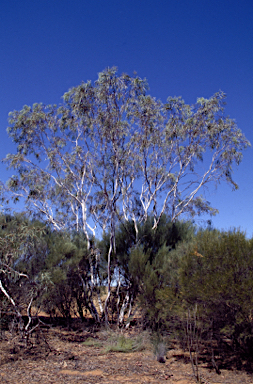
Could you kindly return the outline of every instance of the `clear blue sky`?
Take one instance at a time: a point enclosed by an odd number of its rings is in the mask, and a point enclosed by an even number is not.
[[[227,95],[226,113],[235,120],[248,139],[253,142],[253,0],[173,0],[52,0],[1,1],[0,28],[0,127],[1,131],[0,158],[16,149],[6,134],[8,112],[38,102],[48,104],[61,102],[61,97],[69,88],[89,79],[94,81],[97,77],[97,73],[109,66],[117,66],[120,72],[131,74],[136,71],[140,77],[147,77],[150,87],[150,94],[164,101],[170,96],[182,96],[187,103],[194,103],[197,97],[209,97],[219,90],[224,91]],[[214,227],[221,228],[239,227],[247,232],[248,236],[253,236],[253,148],[245,151],[243,161],[234,174],[234,179],[239,185],[239,190],[233,192],[226,184],[222,184],[206,196],[220,212],[213,220]],[[0,163],[1,179],[5,181],[8,174]]]

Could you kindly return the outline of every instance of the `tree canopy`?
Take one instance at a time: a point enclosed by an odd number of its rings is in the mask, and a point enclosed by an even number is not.
[[[17,153],[7,155],[5,161],[10,168],[15,170],[15,175],[8,181],[8,186],[15,199],[24,198],[27,208],[42,213],[57,229],[74,224],[77,230],[82,229],[89,239],[89,231],[94,233],[97,223],[104,228],[113,226],[116,220],[124,218],[136,222],[147,218],[148,213],[152,213],[155,221],[158,222],[164,212],[170,215],[172,222],[184,212],[192,214],[207,212],[215,212],[208,202],[200,195],[200,191],[210,182],[216,183],[225,180],[237,189],[237,185],[232,178],[232,166],[241,162],[242,152],[249,144],[233,120],[223,115],[225,94],[219,92],[209,99],[199,98],[194,106],[187,105],[181,98],[169,98],[165,104],[147,94],[148,86],[146,80],[124,74],[118,75],[115,67],[101,72],[96,83],[87,82],[71,89],[63,97],[64,102],[61,106],[36,104],[31,107],[26,106],[20,111],[11,112],[8,131],[9,135],[17,146]]]

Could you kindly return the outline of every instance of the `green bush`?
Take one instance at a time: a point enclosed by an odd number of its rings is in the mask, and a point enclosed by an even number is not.
[[[252,315],[253,299],[252,295],[253,287],[253,244],[252,240],[248,240],[243,232],[236,230],[225,232],[204,230],[206,231],[199,231],[194,242],[189,246],[188,251],[181,255],[180,278],[180,286],[182,302],[186,306],[190,307],[197,304],[200,311],[212,327],[214,335],[219,341],[223,334],[232,339],[235,350],[253,351],[253,320]]]
[[[178,294],[177,274],[178,266],[177,255],[173,251],[180,242],[190,240],[195,232],[195,227],[189,222],[179,221],[173,224],[169,217],[164,214],[161,219],[156,229],[153,229],[154,218],[150,215],[145,223],[138,224],[138,236],[136,236],[135,228],[133,222],[125,222],[120,224],[116,232],[116,254],[113,254],[111,266],[118,275],[115,280],[121,279],[121,291],[128,289],[131,300],[135,304],[137,296],[143,310],[144,321],[155,330],[165,323],[167,314],[164,307],[164,301],[160,299],[160,296],[168,296],[168,302],[172,304],[175,300],[174,296]],[[100,245],[104,257],[109,247],[109,235],[105,234],[103,240]]]

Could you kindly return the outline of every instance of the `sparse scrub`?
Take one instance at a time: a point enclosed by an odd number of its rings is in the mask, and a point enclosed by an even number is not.
[[[104,348],[105,353],[112,352],[120,352],[125,353],[142,351],[145,350],[150,349],[150,336],[149,332],[144,331],[135,336],[128,336],[122,333],[112,331],[111,329],[106,331],[101,331],[100,336],[105,340],[101,342],[105,349]],[[92,343],[92,341],[89,342]]]
[[[111,341],[109,345],[105,347],[105,352],[120,352],[124,353],[133,352],[133,340],[129,338],[127,338],[123,335],[119,335],[115,341]]]
[[[83,345],[91,347],[102,347],[103,345],[104,344],[100,341],[91,337],[87,338],[83,343]]]

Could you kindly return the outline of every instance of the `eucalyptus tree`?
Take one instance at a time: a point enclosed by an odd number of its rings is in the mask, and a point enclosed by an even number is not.
[[[108,252],[108,294],[105,305],[105,318],[107,319],[107,304],[110,296],[111,282],[111,270],[110,261],[112,252],[115,247],[115,227],[118,221],[131,220],[135,224],[136,240],[138,240],[138,223],[147,220],[149,213],[154,216],[154,229],[164,213],[168,213],[173,221],[186,212],[194,215],[203,212],[216,212],[205,199],[201,197],[200,191],[211,182],[218,183],[224,179],[237,188],[232,178],[232,166],[241,162],[242,151],[250,144],[236,125],[234,121],[224,116],[223,111],[225,95],[221,92],[208,99],[199,98],[195,106],[186,105],[181,98],[169,98],[165,104],[147,94],[148,86],[146,80],[124,74],[118,75],[115,67],[101,72],[96,83],[87,82],[71,89],[63,97],[63,102],[61,106],[36,104],[31,107],[26,106],[20,111],[15,111],[10,114],[8,133],[17,146],[17,153],[7,155],[5,160],[8,166],[16,171],[8,183],[8,189],[15,200],[23,199],[28,210],[38,212],[58,229],[75,226],[76,231],[82,230],[86,237],[88,251],[99,225],[104,231],[110,229],[110,246]]]

